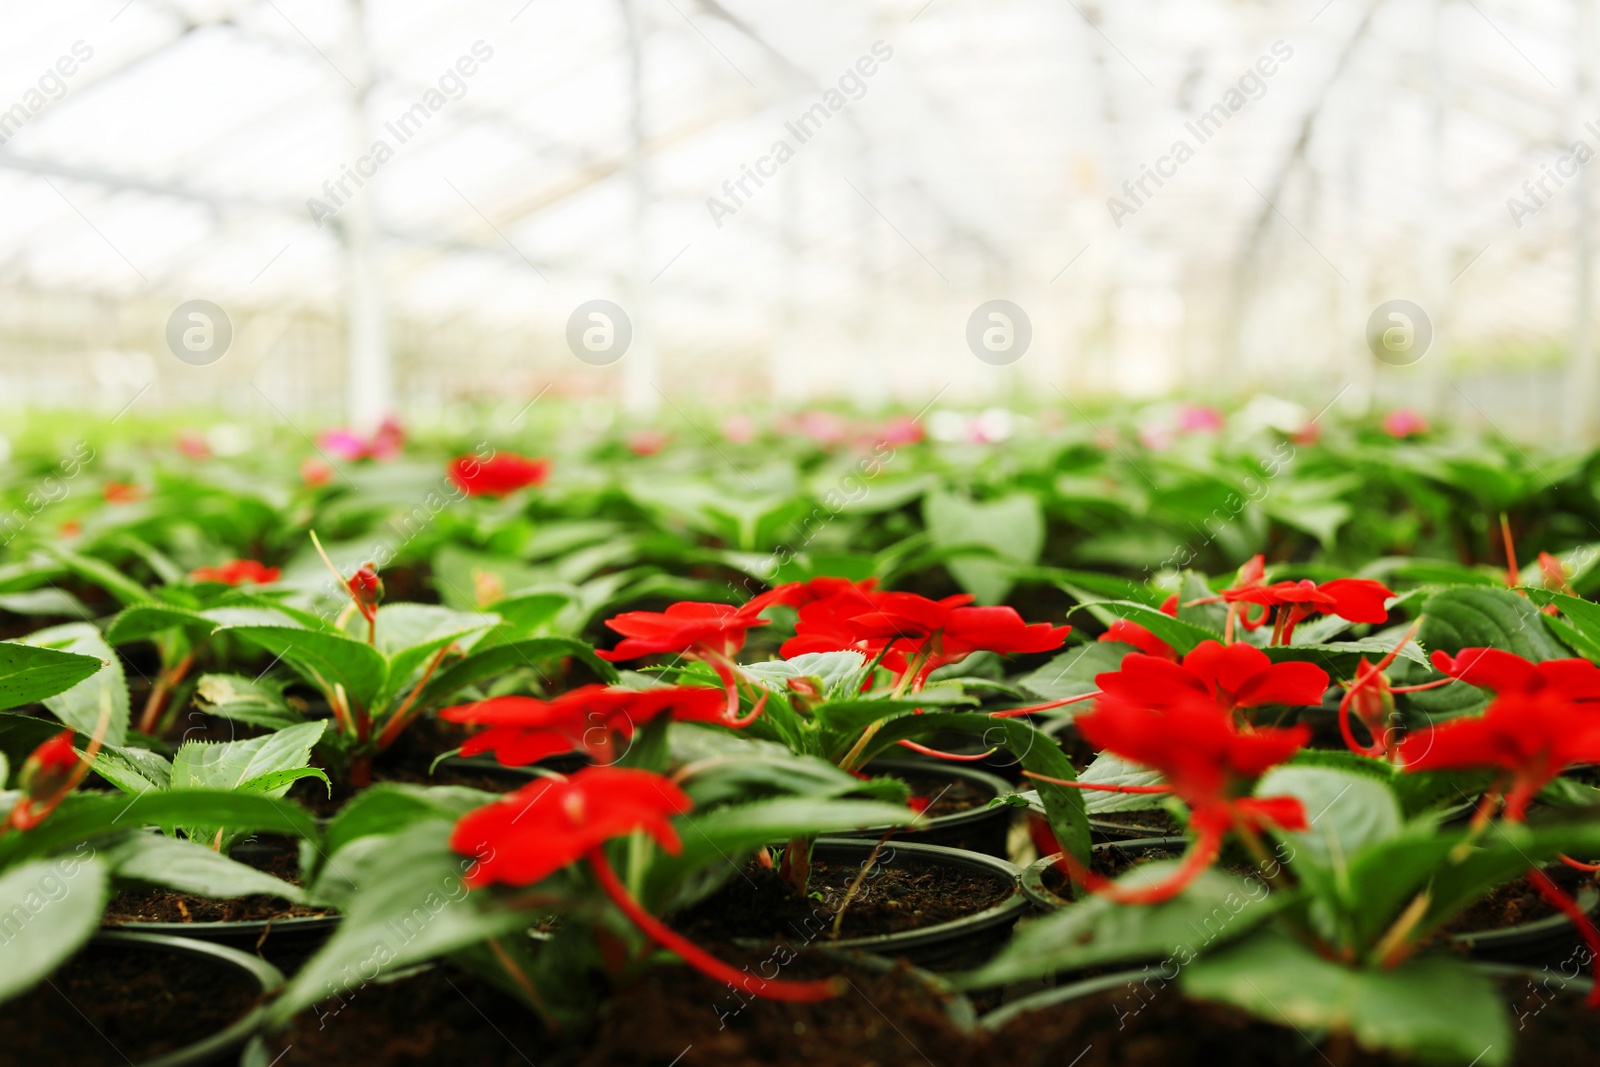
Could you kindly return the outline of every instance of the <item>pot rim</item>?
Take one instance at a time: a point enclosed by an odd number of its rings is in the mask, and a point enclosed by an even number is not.
[[[928,861],[981,869],[1002,877],[1011,883],[1011,893],[1001,902],[970,915],[911,930],[821,942],[818,947],[892,954],[942,942],[954,937],[1014,923],[1029,906],[1019,887],[1020,870],[1008,861],[963,849],[904,841],[890,841],[889,845],[897,852]],[[868,855],[878,846],[876,842],[855,838],[821,837],[815,843],[815,849]]]
[[[1041,908],[1052,909],[1071,906],[1075,902],[1059,896],[1043,884],[1043,873],[1053,865],[1061,853],[1056,853],[1049,856],[1040,857],[1020,870],[1019,883],[1022,892],[1033,903]],[[1091,846],[1091,854],[1102,850],[1115,849],[1142,851],[1157,847],[1177,848],[1181,851],[1189,846],[1188,839],[1180,837],[1162,837],[1158,838],[1137,838],[1100,842]]]
[[[267,961],[232,948],[201,940],[150,933],[117,931],[97,933],[89,943],[138,946],[148,950],[170,954],[206,957],[244,972],[257,987],[258,997],[275,992],[286,982],[282,972]],[[257,1029],[265,1011],[265,1004],[258,1003],[235,1022],[210,1036],[152,1059],[142,1061],[135,1067],[188,1067],[213,1061],[221,1054],[245,1042]]]
[[[869,772],[876,768],[880,773],[895,774],[903,770],[915,773],[942,772],[952,777],[966,779],[993,791],[991,801],[1016,791],[1012,784],[994,774],[972,767],[953,765],[939,761],[889,758],[871,760],[862,769]],[[925,832],[932,829],[963,825],[1003,817],[1009,818],[1012,808],[985,803],[967,810],[930,818],[923,822],[915,832]],[[866,828],[854,832],[864,835],[886,833],[892,828],[886,825]]]
[[[1147,970],[1131,968],[1039,991],[1011,1002],[983,1015],[977,1022],[981,1031],[992,1032],[1000,1029],[1020,1015],[1091,996],[1147,976]],[[1552,980],[1559,991],[1582,995],[1592,989],[1593,981],[1587,978],[1569,978],[1534,967],[1473,960],[1466,963],[1475,970],[1492,978],[1511,978],[1522,977]]]

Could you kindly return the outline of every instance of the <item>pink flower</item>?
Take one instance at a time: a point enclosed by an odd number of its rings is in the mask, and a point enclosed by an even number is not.
[[[670,443],[671,437],[666,432],[656,429],[644,429],[629,434],[625,439],[626,446],[636,456],[645,457],[658,453]]]
[[[1429,432],[1429,424],[1421,414],[1410,408],[1400,408],[1389,413],[1383,418],[1382,427],[1384,432],[1396,439],[1403,439]]]
[[[184,430],[177,436],[176,447],[180,453],[194,459],[203,460],[211,458],[211,450],[204,436],[194,430]]]
[[[735,413],[726,417],[721,424],[721,431],[724,437],[729,441],[736,444],[748,444],[756,438],[758,430],[755,420],[745,413]]]
[[[1207,432],[1218,432],[1226,426],[1224,416],[1215,408],[1199,405],[1186,405],[1180,410],[1179,421],[1179,430],[1184,433]]]
[[[333,429],[320,434],[316,443],[321,450],[338,458],[350,461],[369,459],[384,461],[392,459],[400,453],[405,440],[405,433],[398,421],[387,417],[369,439],[350,429]]]
[[[893,446],[901,446],[917,444],[924,439],[924,431],[918,420],[908,416],[899,416],[886,422],[879,426],[874,436],[876,442],[883,443]]]
[[[798,424],[798,433],[822,445],[835,445],[845,438],[845,428],[841,419],[832,413],[824,411],[811,411],[800,414]]]

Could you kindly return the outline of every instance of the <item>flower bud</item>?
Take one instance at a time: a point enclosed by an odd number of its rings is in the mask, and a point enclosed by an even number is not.
[[[347,587],[359,608],[363,617],[370,621],[375,618],[378,604],[383,597],[383,585],[373,564],[368,562],[359,569],[347,582]]]

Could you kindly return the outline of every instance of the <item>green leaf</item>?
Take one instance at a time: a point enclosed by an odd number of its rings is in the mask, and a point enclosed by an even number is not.
[[[302,888],[229,858],[203,845],[154,833],[133,833],[100,851],[99,855],[111,868],[116,877],[216,899],[229,899],[255,894],[267,894],[300,904],[309,899]]]
[[[934,546],[944,548],[972,544],[988,546],[996,552],[1000,560],[952,559],[945,566],[964,590],[973,593],[980,604],[992,605],[1001,603],[1013,585],[1013,565],[1030,566],[1038,561],[1044,542],[1044,521],[1037,497],[1022,492],[987,503],[978,503],[943,492],[930,492],[924,499],[924,519]]]
[[[248,724],[273,729],[281,729],[304,721],[304,716],[289,705],[283,695],[283,685],[266,677],[253,678],[236,674],[205,674],[198,681],[195,693],[196,704],[204,712]]]
[[[643,898],[650,906],[668,905],[681,880],[705,868],[734,863],[757,848],[801,837],[813,838],[824,834],[885,826],[907,826],[917,818],[907,807],[875,801],[801,797],[781,797],[703,811],[674,821],[680,828],[683,849],[679,855],[659,854],[648,867]]]
[[[148,602],[133,605],[125,609],[115,617],[105,633],[107,641],[114,645],[121,645],[174,628],[181,628],[199,636],[208,635],[218,624],[200,612],[175,606]]]
[[[1423,608],[1425,619],[1418,636],[1424,648],[1442,650],[1452,655],[1467,647],[1493,647],[1514,653],[1535,662],[1562,657],[1566,654],[1544,625],[1542,616],[1530,600],[1507,590],[1481,587],[1458,587],[1440,591],[1428,599]]]
[[[483,678],[521,667],[534,667],[553,658],[578,657],[604,682],[614,683],[618,676],[615,667],[596,656],[592,647],[576,639],[564,637],[541,637],[516,641],[475,652],[438,673],[428,685],[421,698],[422,706],[427,707],[444,702],[463,688]]]
[[[316,819],[298,805],[287,800],[235,792],[205,790],[147,791],[137,795],[78,793],[68,796],[51,816],[28,833],[0,835],[0,869],[17,861],[60,851],[80,843],[147,825],[171,831],[179,826],[224,827],[233,832],[273,832],[318,840]]]
[[[1144,786],[1161,784],[1163,780],[1159,772],[1152,771],[1107,752],[1100,752],[1077,778],[1083,783],[1124,786]],[[1086,792],[1086,807],[1089,814],[1152,809],[1164,806],[1164,796],[1159,794],[1120,793],[1095,790]]]
[[[525,930],[531,921],[528,911],[506,907],[494,893],[468,891],[462,877],[475,861],[452,852],[448,844],[453,824],[449,819],[430,819],[383,837],[359,840],[331,855],[327,871],[361,888],[335,900],[345,916],[333,936],[301,969],[269,1008],[269,1018],[279,1024],[322,999],[334,1006],[344,1003],[338,997],[353,994],[361,981],[350,975],[375,966],[388,971],[427,961],[491,938],[507,936]],[[321,882],[314,888],[319,899],[326,897]]]
[[[130,747],[105,747],[97,754],[92,766],[94,772],[124,792],[141,793],[153,790],[163,790],[169,787],[172,775],[171,763],[160,755],[145,749]]]
[[[788,693],[787,680],[791,678],[812,678],[821,682],[821,690],[827,700],[858,695],[866,659],[861,653],[853,651],[836,651],[821,653],[808,653],[786,660],[776,660],[751,664],[743,667],[744,672],[768,690],[780,693]]]
[[[24,863],[0,875],[0,916],[4,916],[4,937],[0,939],[0,1003],[31,989],[77,951],[97,931],[108,895],[108,874],[105,865],[91,856],[87,861],[68,856]]]
[[[1063,699],[1096,691],[1099,687],[1095,679],[1097,674],[1119,670],[1123,657],[1136,650],[1130,646],[1115,642],[1096,641],[1072,648],[1058,655],[1043,666],[1016,679],[1018,685],[1046,701]]]
[[[312,749],[328,727],[327,719],[292,726],[260,737],[228,742],[184,742],[173,759],[171,789],[238,789],[248,783],[258,782],[253,791],[281,797],[294,779],[264,788],[258,780],[266,776],[306,769]]]
[[[5,641],[0,643],[0,709],[16,707],[61,694],[100,671],[104,663],[98,656],[85,655]]]
[[[1213,869],[1200,874],[1178,897],[1151,906],[1120,905],[1105,897],[1090,897],[1018,927],[1011,940],[992,961],[957,981],[964,988],[982,988],[1042,977],[1063,971],[1119,962],[1167,958],[1180,967],[1190,964],[1196,957],[1256,929],[1287,903],[1287,896],[1272,894],[1261,879],[1247,879]],[[1137,887],[1155,883],[1171,873],[1181,860],[1161,860],[1138,866],[1117,879],[1117,885]]]
[[[365,643],[343,636],[284,626],[248,625],[228,628],[228,631],[278,656],[311,684],[327,694],[335,684],[342,685],[348,697],[357,704],[370,709],[385,684],[388,668],[384,655]]]
[[[45,707],[66,725],[85,735],[94,735],[104,705],[109,702],[112,716],[104,737],[105,743],[119,746],[125,743],[130,715],[129,693],[121,661],[94,626],[87,623],[72,623],[35,632],[22,640],[29,645],[52,648],[96,659],[103,664],[101,669],[65,691],[44,699]]]
[[[464,651],[469,650],[475,639],[501,622],[500,615],[462,612],[435,605],[402,603],[385,606],[380,614],[377,631],[377,650],[390,658],[386,687],[379,703],[386,704],[411,681],[429,659],[441,649],[454,643]]]
[[[1576,597],[1545,590],[1527,590],[1529,600],[1540,606],[1554,605],[1561,613],[1561,617],[1545,617],[1544,622],[1575,651],[1589,659],[1600,659],[1600,604]]]
[[[15,593],[0,594],[0,610],[24,616],[56,616],[71,617],[87,621],[95,617],[77,596],[58,588],[48,588]]]
[[[1124,619],[1140,624],[1181,654],[1185,654],[1205,640],[1221,641],[1222,634],[1163,614],[1156,608],[1130,601],[1099,601],[1087,606],[1098,618],[1110,617]]]
[[[1180,977],[1181,989],[1191,997],[1235,1005],[1265,1020],[1316,1034],[1333,1031],[1349,1032],[1365,1048],[1414,1056],[1423,1062],[1501,1067],[1510,1062],[1514,1038],[1505,1006],[1490,979],[1465,962],[1443,957],[1420,957],[1391,970],[1354,969],[1326,960],[1293,941],[1271,936],[1254,938],[1193,963]]]
[[[1279,831],[1279,835],[1296,846],[1295,857],[1297,869],[1307,860],[1330,872],[1342,869],[1350,857],[1369,846],[1388,841],[1400,832],[1403,817],[1393,789],[1377,776],[1328,767],[1289,765],[1272,768],[1258,782],[1254,793],[1259,797],[1293,796],[1301,801],[1311,829],[1299,832]]]
[[[121,603],[129,605],[150,601],[154,598],[142,585],[128,578],[103,561],[57,547],[50,550],[72,573],[103,588]]]
[[[1323,667],[1331,673],[1353,676],[1362,657],[1376,663],[1393,651],[1395,641],[1377,637],[1363,639],[1321,643],[1295,643],[1288,646],[1268,646],[1262,650],[1275,662],[1298,661],[1310,662]],[[1424,648],[1414,639],[1406,642],[1397,659],[1411,662],[1432,670]]]
[[[459,787],[424,787],[381,782],[361,792],[346,804],[328,825],[324,841],[324,853],[335,855],[348,844],[362,837],[395,833],[414,823],[442,818],[454,821],[467,812],[497,800],[497,795]]]
[[[1360,903],[1351,920],[1359,950],[1367,948],[1388,928],[1400,911],[1423,888],[1429,889],[1432,902],[1419,928],[1419,934],[1433,928],[1493,886],[1509,880],[1564,853],[1572,856],[1600,855],[1600,826],[1593,819],[1566,818],[1532,826],[1493,821],[1488,831],[1476,836],[1465,830],[1445,830],[1430,819],[1414,821],[1392,838],[1363,850],[1349,860],[1346,899]],[[1459,846],[1468,849],[1464,860],[1454,855]]]

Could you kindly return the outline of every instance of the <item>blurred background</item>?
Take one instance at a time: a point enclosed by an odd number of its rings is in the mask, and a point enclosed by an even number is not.
[[[193,411],[371,430],[388,413],[424,425],[466,405],[516,410],[545,395],[616,405],[634,416],[732,404],[849,401],[871,407],[1074,406],[1121,396],[1224,402],[1259,393],[1354,414],[1396,404],[1517,437],[1590,438],[1600,411],[1593,323],[1595,154],[1600,151],[1595,0],[822,0],[779,4],[740,0],[58,0],[0,6],[0,418],[56,408],[109,414]]]

